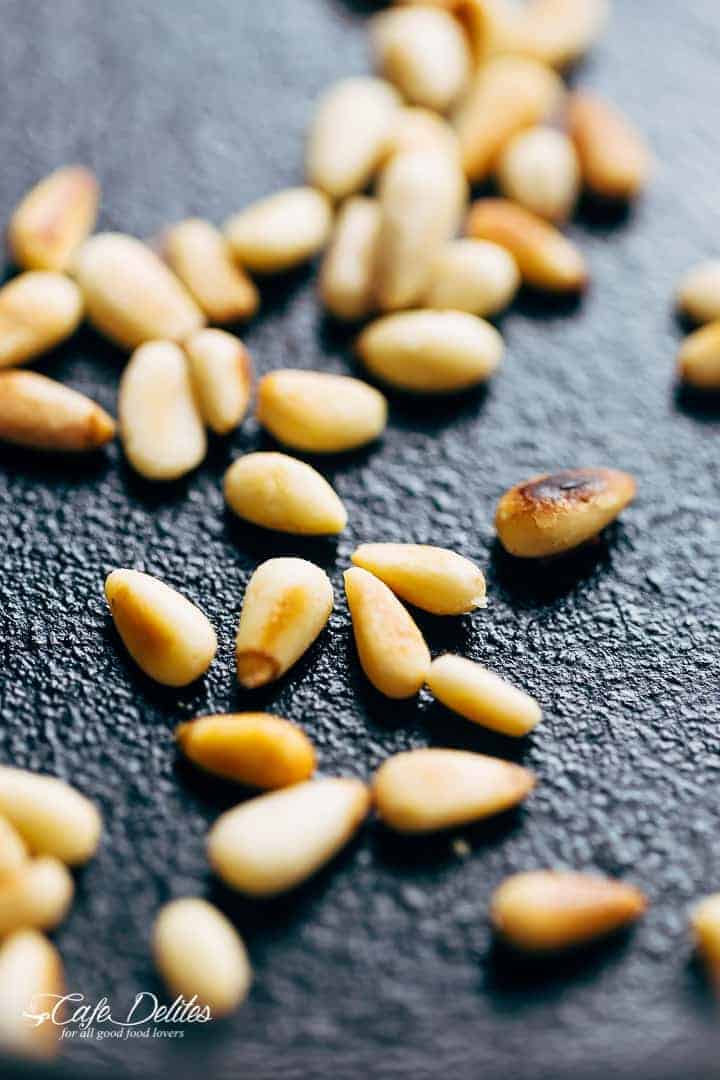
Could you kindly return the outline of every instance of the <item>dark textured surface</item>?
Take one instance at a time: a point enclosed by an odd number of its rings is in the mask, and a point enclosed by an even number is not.
[[[78,902],[57,936],[72,991],[109,999],[120,1014],[140,989],[158,991],[148,953],[148,928],[158,906],[172,895],[210,894],[237,917],[257,972],[250,1000],[237,1017],[179,1041],[68,1043],[70,1076],[87,1069],[225,1077],[549,1077],[609,1073],[705,1075],[713,1008],[686,931],[687,905],[720,882],[717,661],[720,644],[718,485],[720,411],[675,396],[672,361],[680,332],[671,315],[671,288],[686,264],[719,250],[720,214],[717,194],[720,13],[714,0],[618,0],[610,34],[578,77],[618,100],[648,133],[660,162],[652,191],[637,210],[619,221],[586,209],[571,229],[592,265],[593,288],[580,305],[557,309],[525,296],[501,322],[508,346],[505,366],[486,394],[442,405],[395,403],[383,445],[325,466],[350,510],[350,526],[336,545],[267,540],[234,524],[224,511],[219,478],[233,456],[263,443],[252,420],[180,485],[151,488],[128,471],[117,446],[89,463],[51,462],[9,450],[0,451],[0,633],[2,644],[0,759],[67,777],[101,804],[106,824],[100,855],[78,877]],[[303,135],[315,94],[333,78],[366,69],[365,17],[374,5],[334,0],[160,0],[2,0],[0,54],[3,89],[0,207],[4,217],[31,181],[67,159],[93,164],[104,183],[102,225],[148,235],[189,213],[219,220],[248,200],[300,179]],[[458,859],[448,839],[401,845],[372,824],[339,862],[296,895],[269,904],[245,904],[217,890],[207,871],[202,845],[208,824],[234,797],[177,765],[171,732],[180,718],[250,706],[265,705],[303,724],[319,748],[322,771],[364,776],[392,751],[433,743],[477,748],[522,760],[540,774],[537,791],[518,815],[466,833],[473,854]],[[428,698],[391,708],[368,688],[356,665],[341,587],[341,570],[357,542],[376,539],[427,541],[454,547],[488,568],[490,607],[472,618],[421,621],[433,650],[461,649],[529,688],[544,705],[546,720],[528,741],[510,743],[453,719]],[[510,871],[559,863],[627,877],[648,890],[653,907],[629,938],[572,961],[521,966],[493,948],[485,913],[492,888]],[[639,499],[596,550],[554,569],[516,566],[497,553],[490,521],[502,489],[541,470],[592,463],[628,468],[639,478]],[[308,555],[329,570],[339,595],[328,632],[289,676],[265,694],[242,694],[233,676],[232,640],[245,581],[267,550]],[[220,653],[207,678],[183,693],[164,691],[138,675],[118,644],[102,599],[103,577],[118,564],[143,568],[179,587],[206,610],[220,633]],[[267,286],[262,315],[244,333],[260,371],[290,365],[352,371],[349,337],[322,321],[310,271]],[[123,357],[87,330],[37,366],[113,408]]]

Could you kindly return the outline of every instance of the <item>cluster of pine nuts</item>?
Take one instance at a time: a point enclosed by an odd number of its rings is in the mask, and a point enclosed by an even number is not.
[[[34,187],[12,214],[7,238],[20,274],[0,290],[0,368],[17,368],[69,338],[83,317],[131,357],[120,379],[117,422],[126,458],[137,472],[152,481],[172,481],[196,468],[207,454],[207,429],[224,436],[241,424],[254,393],[252,361],[240,338],[218,327],[253,317],[261,300],[253,276],[286,271],[324,252],[319,281],[320,302],[338,320],[372,320],[358,336],[357,353],[370,375],[389,388],[423,394],[457,393],[487,381],[501,362],[504,341],[487,319],[508,307],[521,283],[552,293],[577,293],[589,279],[584,257],[559,229],[573,212],[582,188],[605,199],[632,200],[646,184],[651,160],[642,138],[614,108],[589,93],[568,90],[560,74],[583,56],[603,28],[605,0],[529,0],[520,10],[501,0],[428,0],[397,5],[370,20],[377,76],[348,78],[330,89],[319,102],[306,145],[306,186],[281,191],[233,215],[221,230],[201,219],[186,220],[167,230],[154,246],[120,233],[93,234],[100,189],[84,167],[62,167]],[[519,765],[467,751],[429,748],[396,754],[382,764],[369,784],[343,777],[314,778],[316,751],[304,731],[277,715],[246,713],[197,717],[176,729],[178,747],[199,769],[264,792],[221,815],[207,836],[209,865],[227,885],[253,898],[292,890],[327,863],[353,837],[372,808],[386,827],[405,835],[462,827],[515,807],[533,791],[535,775]],[[471,659],[447,654],[434,659],[405,603],[438,616],[456,616],[485,606],[485,579],[477,565],[455,552],[426,545],[367,542],[356,549],[343,579],[359,661],[371,685],[391,699],[409,698],[424,688],[467,721],[520,738],[540,723],[541,707],[530,696]],[[29,997],[62,987],[61,957],[43,934],[62,921],[74,893],[69,870],[94,855],[102,828],[96,808],[60,780],[3,766],[0,785],[0,1043],[20,1053],[50,1054],[56,1045],[51,1024],[32,1029],[19,1018]],[[628,925],[644,913],[646,897],[630,884],[574,872],[539,870],[513,875],[496,889],[489,914],[496,931],[514,947],[535,952],[573,947]],[[333,588],[324,570],[303,558],[284,557],[261,562],[247,584],[236,636],[237,679],[245,689],[266,686],[289,671],[325,628],[334,605]],[[503,494],[494,520],[501,544],[515,558],[536,559],[559,555],[592,540],[633,500],[635,480],[620,470],[591,467],[534,477]],[[314,371],[282,370],[265,375],[255,389],[257,419],[279,444],[301,454],[349,452],[381,437],[389,409],[384,393],[360,379]],[[138,570],[118,569],[108,575],[104,590],[119,637],[142,671],[164,686],[182,687],[204,675],[215,657],[218,638],[206,615],[177,590]],[[196,998],[219,1017],[246,998],[253,974],[236,927],[208,901],[185,897],[163,907],[152,930],[155,963],[172,993]],[[224,499],[237,516],[262,528],[303,536],[338,534],[349,520],[341,499],[317,469],[281,451],[240,456],[224,474]],[[0,374],[0,439],[40,450],[95,451],[114,437],[115,421],[92,400],[38,373],[11,369]],[[692,386],[720,389],[720,261],[694,269],[679,287],[678,306],[703,327],[681,349],[680,376]],[[697,940],[720,984],[720,894],[701,902],[692,917]],[[467,211],[469,185],[495,178],[502,197],[481,198]]]

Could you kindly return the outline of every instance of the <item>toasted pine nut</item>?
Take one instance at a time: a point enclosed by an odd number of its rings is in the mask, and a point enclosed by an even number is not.
[[[21,867],[28,857],[27,848],[20,834],[10,820],[0,814],[0,886],[5,876],[14,873]]]
[[[115,422],[101,407],[84,395],[62,384],[35,372],[25,371],[8,371],[0,374],[0,439],[15,444],[42,450],[75,451],[93,451],[106,444],[115,435]]]
[[[0,947],[0,1044],[4,1051],[31,1058],[52,1058],[59,1050],[59,1033],[63,1029],[45,1014],[51,1013],[58,999],[64,992],[64,981],[62,963],[56,948],[37,930],[19,930],[6,939]],[[26,1012],[32,1015],[33,1019],[25,1017]]]
[[[375,774],[372,788],[374,800],[380,818],[391,828],[403,833],[425,833],[468,824],[506,811],[523,800],[534,787],[535,778],[532,772],[518,765],[480,754],[450,749],[425,748],[397,754],[386,760]]]
[[[566,469],[554,474],[543,474],[512,488],[503,495],[497,506],[495,524],[500,541],[510,554],[523,558],[539,558],[563,553],[579,546],[596,537],[635,498],[636,483],[629,474],[617,470],[601,468]]]
[[[259,305],[259,293],[254,283],[234,261],[228,244],[221,232],[208,222],[200,219],[188,219],[169,229],[163,236],[163,253],[169,265],[187,288],[210,321],[223,324],[246,319],[255,314]]]
[[[279,441],[292,448],[310,453],[333,453],[355,449],[377,439],[384,430],[387,420],[387,401],[381,393],[361,380],[341,375],[311,371],[287,369],[275,371],[263,377],[258,386],[257,416],[261,424]]]
[[[344,572],[345,587],[359,659],[367,678],[382,694],[394,699],[407,698],[417,693],[425,681],[430,665],[430,654],[421,632],[408,612],[385,584],[369,572],[357,566]]]
[[[330,778],[309,781],[255,798],[221,815],[211,830],[208,839],[208,855],[213,870],[230,886],[251,896],[272,896],[294,888],[320,869],[348,843],[368,813],[370,802],[369,790],[358,779]]]
[[[691,915],[691,923],[698,949],[701,954],[716,990],[720,993],[720,893],[715,893],[703,899],[694,909]]]
[[[175,687],[187,685],[204,674],[213,660],[217,647],[216,635],[207,617],[183,595],[151,575],[130,569],[118,569],[109,574],[105,583],[105,593],[116,628],[127,650],[141,669],[151,678],[162,684]]]
[[[154,339],[164,339],[180,342],[204,324],[206,319],[185,287],[153,250],[136,238],[121,233],[101,233],[93,236],[79,249],[73,264],[73,272],[85,299],[88,318],[98,330],[122,348],[129,350]]]
[[[613,107],[596,96],[586,92],[571,95],[568,111],[569,130],[578,154],[583,180],[589,189],[596,194],[609,199],[625,200],[632,199],[646,186],[651,168],[650,154],[642,137],[630,122]]]
[[[355,195],[347,200],[338,213],[331,241],[322,263],[319,285],[319,291],[322,302],[329,312],[337,318],[350,321],[362,318],[370,314],[374,306],[373,283],[372,277],[376,259],[381,217],[377,200]]]
[[[616,931],[637,920],[646,910],[647,902],[642,892],[634,886],[612,879],[574,872],[538,870],[513,875],[505,880],[495,892],[491,903],[491,919],[497,931],[515,948],[531,951],[557,950],[583,944]]]
[[[180,724],[176,730],[176,738],[184,754],[193,762],[209,772],[249,786],[265,789],[281,788],[308,779],[315,769],[315,753],[311,741],[298,726],[282,718],[268,714],[248,712],[235,714],[198,717],[193,721]]]
[[[352,556],[352,562],[377,577],[402,599],[422,609],[438,615],[455,615],[471,611],[486,604],[486,587],[483,573],[474,563],[453,551],[429,545],[393,543],[370,543],[359,546]]]
[[[716,321],[720,321],[720,258],[705,261],[691,268],[683,277],[678,286],[676,300],[679,311],[692,320],[700,324]]]
[[[51,173],[34,186],[24,197],[13,213],[8,226],[8,241],[11,255],[19,267],[29,270],[66,271],[75,251],[91,232],[97,217],[99,186],[94,174],[82,166],[65,166]]]
[[[60,344],[72,334],[80,323],[83,312],[82,296],[76,285],[63,274],[53,272],[31,271],[19,275],[0,288],[0,368],[21,364],[46,352]]]
[[[457,311],[409,311],[386,316],[370,324],[358,339],[357,350],[367,369],[377,377],[399,389],[422,393],[442,393],[459,391],[486,381],[499,365],[503,350],[502,338],[493,326],[471,314]]]
[[[121,437],[125,453],[132,467],[145,478],[153,480],[175,480],[195,468],[205,457],[207,446],[206,434],[194,392],[187,359],[181,349],[171,341],[153,341],[139,347],[133,354],[121,377],[118,398],[118,412]]]
[[[720,319],[709,323],[690,334],[682,343],[678,356],[678,374],[684,383],[699,390],[710,391],[720,390]]]
[[[516,6],[508,0],[455,0],[453,7],[454,13],[465,27],[478,70],[490,58],[501,53],[512,52],[512,43],[518,14]]]
[[[71,866],[84,864],[94,855],[99,842],[102,824],[100,816],[94,804],[73,787],[55,777],[3,765],[0,769],[0,811],[15,828],[33,854],[54,856]]]
[[[63,920],[69,908],[74,892],[73,878],[64,864],[54,856],[43,856],[25,861],[14,873],[0,879],[0,938],[24,927],[43,930],[51,930]]]
[[[225,499],[235,514],[253,524],[273,530],[301,535],[330,535],[342,532],[347,522],[347,513],[341,501],[329,483],[311,466],[287,455],[275,452],[256,452],[239,457],[226,471],[224,479]]]
[[[518,205],[505,199],[485,198],[475,202],[471,208],[467,224],[468,236],[493,242],[508,249],[515,258],[523,278],[529,284],[539,289],[560,292],[576,292],[585,286],[588,276],[584,260],[577,248],[552,225]]]
[[[436,255],[432,265],[429,287],[423,301],[427,306],[438,309],[457,310],[484,317],[495,315],[511,303],[520,284],[520,275],[514,258],[508,251],[496,244],[481,240],[459,239],[446,244]]]
[[[387,150],[388,140],[400,99],[393,87],[382,79],[361,76],[342,80],[327,90],[318,103],[309,136],[306,153],[306,170],[308,182],[334,199],[343,199],[365,188]]]
[[[252,364],[249,352],[237,337],[225,331],[216,329],[202,329],[188,338],[184,346],[188,359],[191,378],[198,406],[204,420],[214,432],[221,435],[229,433],[240,424],[247,410],[252,390]]]
[[[418,150],[433,150],[452,156],[460,156],[460,147],[456,133],[448,121],[431,110],[419,107],[403,107],[396,112],[388,149],[388,158],[396,154]]]
[[[298,187],[285,190],[260,200],[230,218],[223,229],[235,256],[243,266],[254,272],[270,273],[288,270],[317,255],[325,245],[330,232],[332,221],[332,209],[327,196],[312,187]]]
[[[171,994],[190,999],[196,996],[200,1004],[210,1008],[212,1019],[227,1015],[239,1006],[247,996],[252,979],[252,971],[244,943],[232,924],[218,908],[201,898],[185,898],[172,901],[162,907],[154,923],[152,935],[152,947],[157,967]]]
[[[516,134],[505,147],[498,163],[498,181],[503,194],[538,216],[553,222],[563,222],[568,219],[578,198],[580,187],[580,168],[574,145],[566,134],[548,127],[536,127]]]
[[[541,720],[541,709],[535,699],[481,665],[469,659],[445,653],[432,662],[426,682],[433,695],[443,704],[468,720],[506,735],[520,737],[530,732]]]
[[[607,0],[528,0],[511,24],[507,45],[512,52],[532,57],[559,69],[564,69],[579,61],[598,39],[607,21],[608,9]]]
[[[333,607],[333,589],[327,576],[319,567],[308,561],[296,558],[272,558],[263,563],[255,570],[246,588],[236,639],[236,655],[238,679],[245,688],[254,689],[280,678],[304,654],[326,625]]]

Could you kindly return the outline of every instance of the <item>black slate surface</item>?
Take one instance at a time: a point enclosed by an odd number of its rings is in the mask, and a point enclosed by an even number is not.
[[[524,295],[502,321],[507,361],[487,392],[444,404],[395,401],[383,444],[323,466],[349,507],[350,525],[338,544],[269,540],[232,522],[223,508],[219,477],[234,455],[265,443],[251,420],[228,442],[216,442],[204,466],[180,484],[154,488],[130,473],[117,446],[89,462],[50,461],[8,449],[0,451],[0,759],[69,778],[102,806],[106,828],[100,854],[78,877],[77,903],[56,937],[66,962],[68,987],[93,1001],[105,994],[120,1015],[140,990],[159,992],[148,954],[148,926],[158,906],[173,895],[208,894],[233,914],[248,943],[257,977],[249,1002],[236,1017],[179,1041],[77,1041],[66,1046],[66,1074],[303,1078],[548,1077],[596,1075],[709,1076],[714,1011],[686,931],[687,905],[720,883],[717,663],[720,641],[718,486],[720,409],[676,395],[672,366],[680,332],[670,309],[673,284],[685,266],[720,249],[720,206],[717,187],[720,13],[714,0],[617,0],[611,31],[577,78],[616,99],[648,134],[659,161],[652,191],[627,217],[584,208],[570,230],[590,260],[594,285],[581,303],[558,306]],[[303,135],[316,93],[333,79],[367,69],[365,18],[374,5],[340,0],[122,0],[4,0],[0,7],[1,134],[0,215],[5,216],[31,182],[61,162],[81,160],[95,167],[103,182],[102,226],[148,236],[189,213],[220,220],[247,201],[300,179]],[[399,844],[372,824],[334,866],[295,895],[267,904],[240,903],[211,882],[202,850],[207,826],[234,795],[178,766],[171,731],[183,717],[252,706],[268,707],[303,724],[319,748],[322,771],[366,776],[388,753],[427,743],[475,748],[520,760],[537,770],[541,783],[523,811],[486,827],[464,832],[473,854],[459,859],[447,839]],[[370,690],[357,667],[341,587],[341,571],[358,541],[413,540],[455,547],[488,569],[488,611],[457,620],[421,619],[433,651],[461,649],[529,688],[545,706],[545,723],[523,743],[493,737],[455,719],[428,699],[391,706]],[[627,877],[648,890],[653,907],[635,934],[582,957],[540,965],[521,964],[494,948],[485,915],[491,890],[511,870],[560,864]],[[493,542],[492,511],[502,489],[540,470],[593,463],[632,469],[639,481],[638,501],[594,551],[555,567],[522,567],[502,557]],[[289,677],[263,694],[242,693],[233,675],[232,641],[244,584],[257,561],[270,552],[307,554],[331,572],[338,599],[329,629]],[[220,655],[205,679],[185,692],[164,691],[139,675],[119,645],[102,600],[103,576],[118,564],[144,568],[183,590],[206,610],[220,633]],[[353,372],[350,337],[322,319],[311,270],[268,284],[260,317],[243,332],[260,372],[284,365]],[[123,356],[87,330],[37,366],[113,408]]]

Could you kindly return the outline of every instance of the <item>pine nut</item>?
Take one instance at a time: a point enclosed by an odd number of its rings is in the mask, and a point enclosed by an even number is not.
[[[596,42],[604,28],[608,13],[608,0],[531,0],[521,10],[511,26],[509,46],[512,51],[519,54],[529,56],[559,69],[565,69],[578,62]]]
[[[421,150],[433,150],[449,156],[459,157],[460,149],[458,138],[452,126],[443,118],[431,110],[419,107],[405,107],[397,110],[389,143],[388,158],[396,154]]]
[[[385,761],[375,775],[372,787],[374,800],[379,816],[390,828],[403,833],[426,833],[468,824],[506,811],[523,800],[534,787],[535,777],[530,771],[518,765],[480,754],[450,749],[425,748],[397,754]]]
[[[223,324],[250,318],[257,311],[259,304],[259,293],[254,283],[234,261],[229,247],[221,232],[208,222],[200,219],[188,219],[171,228],[163,237],[163,252],[168,264],[188,290],[210,321]]]
[[[248,713],[199,717],[188,723],[181,724],[176,730],[176,738],[184,754],[193,762],[209,772],[251,787],[269,789],[285,787],[308,779],[315,769],[315,753],[311,741],[298,726],[282,718],[267,713]]]
[[[211,830],[208,839],[208,853],[211,866],[227,885],[251,896],[272,896],[295,888],[332,859],[350,840],[368,813],[370,802],[369,792],[363,783],[355,779],[333,778],[310,781],[257,797],[221,815]]]
[[[0,816],[0,889],[2,885],[2,881],[7,875],[12,874],[18,870],[26,860],[28,855],[26,846],[18,831],[7,818]]]
[[[329,312],[337,318],[350,321],[361,319],[370,314],[374,306],[373,283],[372,279],[380,228],[380,208],[376,200],[360,196],[348,198],[338,213],[331,241],[322,264],[319,283],[320,298]]]
[[[41,450],[74,451],[93,451],[106,444],[115,435],[115,422],[103,409],[84,395],[38,373],[27,371],[8,371],[0,375],[0,439],[14,444]]]
[[[424,299],[427,306],[438,309],[457,310],[488,318],[502,311],[512,302],[520,283],[520,275],[514,257],[498,244],[470,239],[459,239],[445,245],[436,255],[432,265],[429,288]]]
[[[333,590],[327,575],[311,562],[296,558],[273,558],[261,564],[252,575],[246,589],[236,639],[236,655],[238,678],[241,684],[249,689],[260,687],[281,677],[304,654],[326,625],[333,607]]]
[[[390,543],[370,543],[359,546],[352,556],[352,562],[381,580],[400,598],[423,610],[439,615],[458,615],[486,605],[486,586],[483,573],[474,563],[453,551],[429,545]]]
[[[216,329],[202,329],[188,338],[184,347],[188,358],[190,374],[198,406],[204,422],[217,434],[224,435],[235,429],[246,414],[252,390],[252,364],[249,352],[237,337],[224,331]]]
[[[151,575],[130,569],[116,569],[109,574],[105,583],[105,593],[116,628],[126,648],[139,667],[151,678],[164,685],[178,687],[187,685],[205,673],[215,656],[217,645],[216,633],[204,613],[178,592]]]
[[[471,182],[478,182],[488,177],[508,140],[520,130],[544,122],[560,110],[565,94],[563,83],[553,71],[533,60],[512,56],[502,56],[491,60],[480,69],[456,113],[455,120],[465,171]]]
[[[310,536],[341,533],[347,523],[347,512],[331,485],[311,466],[287,455],[275,452],[256,452],[239,457],[225,473],[224,484],[225,499],[235,514],[252,524],[277,531]]]
[[[513,52],[512,44],[518,15],[516,6],[505,0],[455,0],[453,7],[454,12],[466,29],[478,70],[490,58],[502,53]]]
[[[360,663],[367,677],[376,689],[388,697],[395,699],[407,698],[417,693],[423,685],[430,666],[430,655],[424,639],[414,620],[388,587],[371,573],[357,566],[344,572],[345,589]]]
[[[538,127],[519,133],[513,137],[503,150],[498,166],[498,181],[502,193],[539,217],[558,223],[568,219],[576,203],[580,188],[580,167],[573,143],[563,132],[547,127]]]
[[[701,391],[720,391],[720,320],[707,324],[686,337],[680,348],[678,358],[678,374],[684,383]]]
[[[21,364],[51,350],[72,335],[79,324],[83,313],[83,301],[79,290],[65,275],[53,272],[31,271],[19,275],[0,288],[0,368]]]
[[[677,306],[682,314],[700,324],[716,321],[720,321],[720,259],[705,261],[693,267],[683,276],[677,290]]]
[[[127,459],[136,471],[149,480],[175,480],[198,466],[205,457],[207,446],[205,430],[195,397],[187,360],[181,349],[170,341],[153,341],[141,346],[134,352],[120,379],[118,402],[120,433]]]
[[[289,270],[315,256],[322,250],[328,238],[332,222],[332,210],[327,196],[311,187],[297,187],[282,191],[253,204],[234,216],[226,223],[224,231],[235,256],[243,266],[254,272],[269,273]]]
[[[171,994],[180,995],[188,1000],[196,996],[200,1005],[209,1007],[213,1019],[229,1014],[246,999],[252,980],[252,970],[244,943],[228,918],[212,904],[200,898],[185,898],[172,901],[161,909],[155,921],[152,934],[152,946],[156,965]]]
[[[24,1017],[24,1012],[29,1011],[35,1014],[51,1011],[56,999],[64,993],[64,979],[61,959],[55,947],[40,933],[34,930],[21,930],[10,936],[0,947],[0,1044],[4,1051],[31,1058],[50,1058],[58,1052],[60,1027],[47,1019],[39,1023]]]
[[[638,195],[648,182],[651,165],[650,155],[643,139],[634,126],[612,106],[591,94],[584,92],[571,95],[568,111],[569,130],[576,147],[584,183],[594,193],[607,199],[628,200]]]
[[[691,922],[698,949],[705,963],[716,990],[720,992],[720,893],[715,893],[702,900],[694,909],[691,916]]]
[[[84,864],[94,855],[99,842],[102,824],[95,805],[70,785],[55,777],[3,765],[0,769],[0,811],[17,831],[33,854],[54,856],[71,866]]]
[[[258,388],[257,416],[261,424],[279,441],[295,449],[310,453],[334,453],[355,449],[375,440],[383,433],[387,420],[387,401],[379,391],[360,380],[346,376],[310,371],[286,369],[273,372],[263,377]]]
[[[14,262],[23,269],[63,271],[67,269],[75,252],[92,230],[96,221],[99,196],[99,185],[93,173],[81,166],[65,166],[51,173],[33,187],[24,197],[11,216],[8,228],[8,244]]]
[[[400,100],[394,88],[382,79],[361,76],[342,80],[327,90],[318,103],[309,136],[306,153],[306,172],[309,183],[338,201],[360,191],[366,187],[387,149],[389,135]]]
[[[463,390],[486,381],[499,365],[503,350],[503,339],[493,326],[471,314],[457,311],[410,311],[386,316],[370,324],[361,335],[357,344],[358,354],[373,375],[398,389],[422,393],[442,393]]]
[[[370,23],[371,43],[376,65],[383,75],[396,86],[410,103],[443,112],[454,102],[462,91],[470,75],[471,61],[469,46],[461,26],[450,13],[428,6],[412,6],[402,10],[388,11],[375,16]]]
[[[469,659],[449,654],[445,654],[432,662],[426,682],[433,695],[444,705],[470,721],[508,736],[519,737],[526,735],[536,727],[542,716],[540,707],[535,699],[481,665]]]
[[[602,877],[574,872],[540,870],[516,874],[506,879],[495,892],[491,904],[491,919],[497,931],[515,948],[531,951],[557,950],[581,945],[614,932],[637,920],[646,910],[647,902],[640,890],[626,883]]]
[[[524,281],[539,289],[560,292],[575,292],[586,286],[588,275],[583,258],[577,248],[552,225],[518,205],[505,199],[485,198],[473,203],[468,220],[467,230],[468,236],[493,242],[508,249],[514,257]]]
[[[577,547],[596,537],[635,498],[636,483],[629,474],[617,470],[601,468],[566,469],[558,473],[540,475],[507,491],[500,500],[496,511],[495,524],[500,541],[510,554],[523,558],[540,558],[559,554]]]
[[[73,878],[64,864],[54,856],[43,856],[27,861],[12,874],[0,879],[0,938],[17,930],[28,928],[47,930],[53,929],[63,920],[69,908],[74,892]]]

